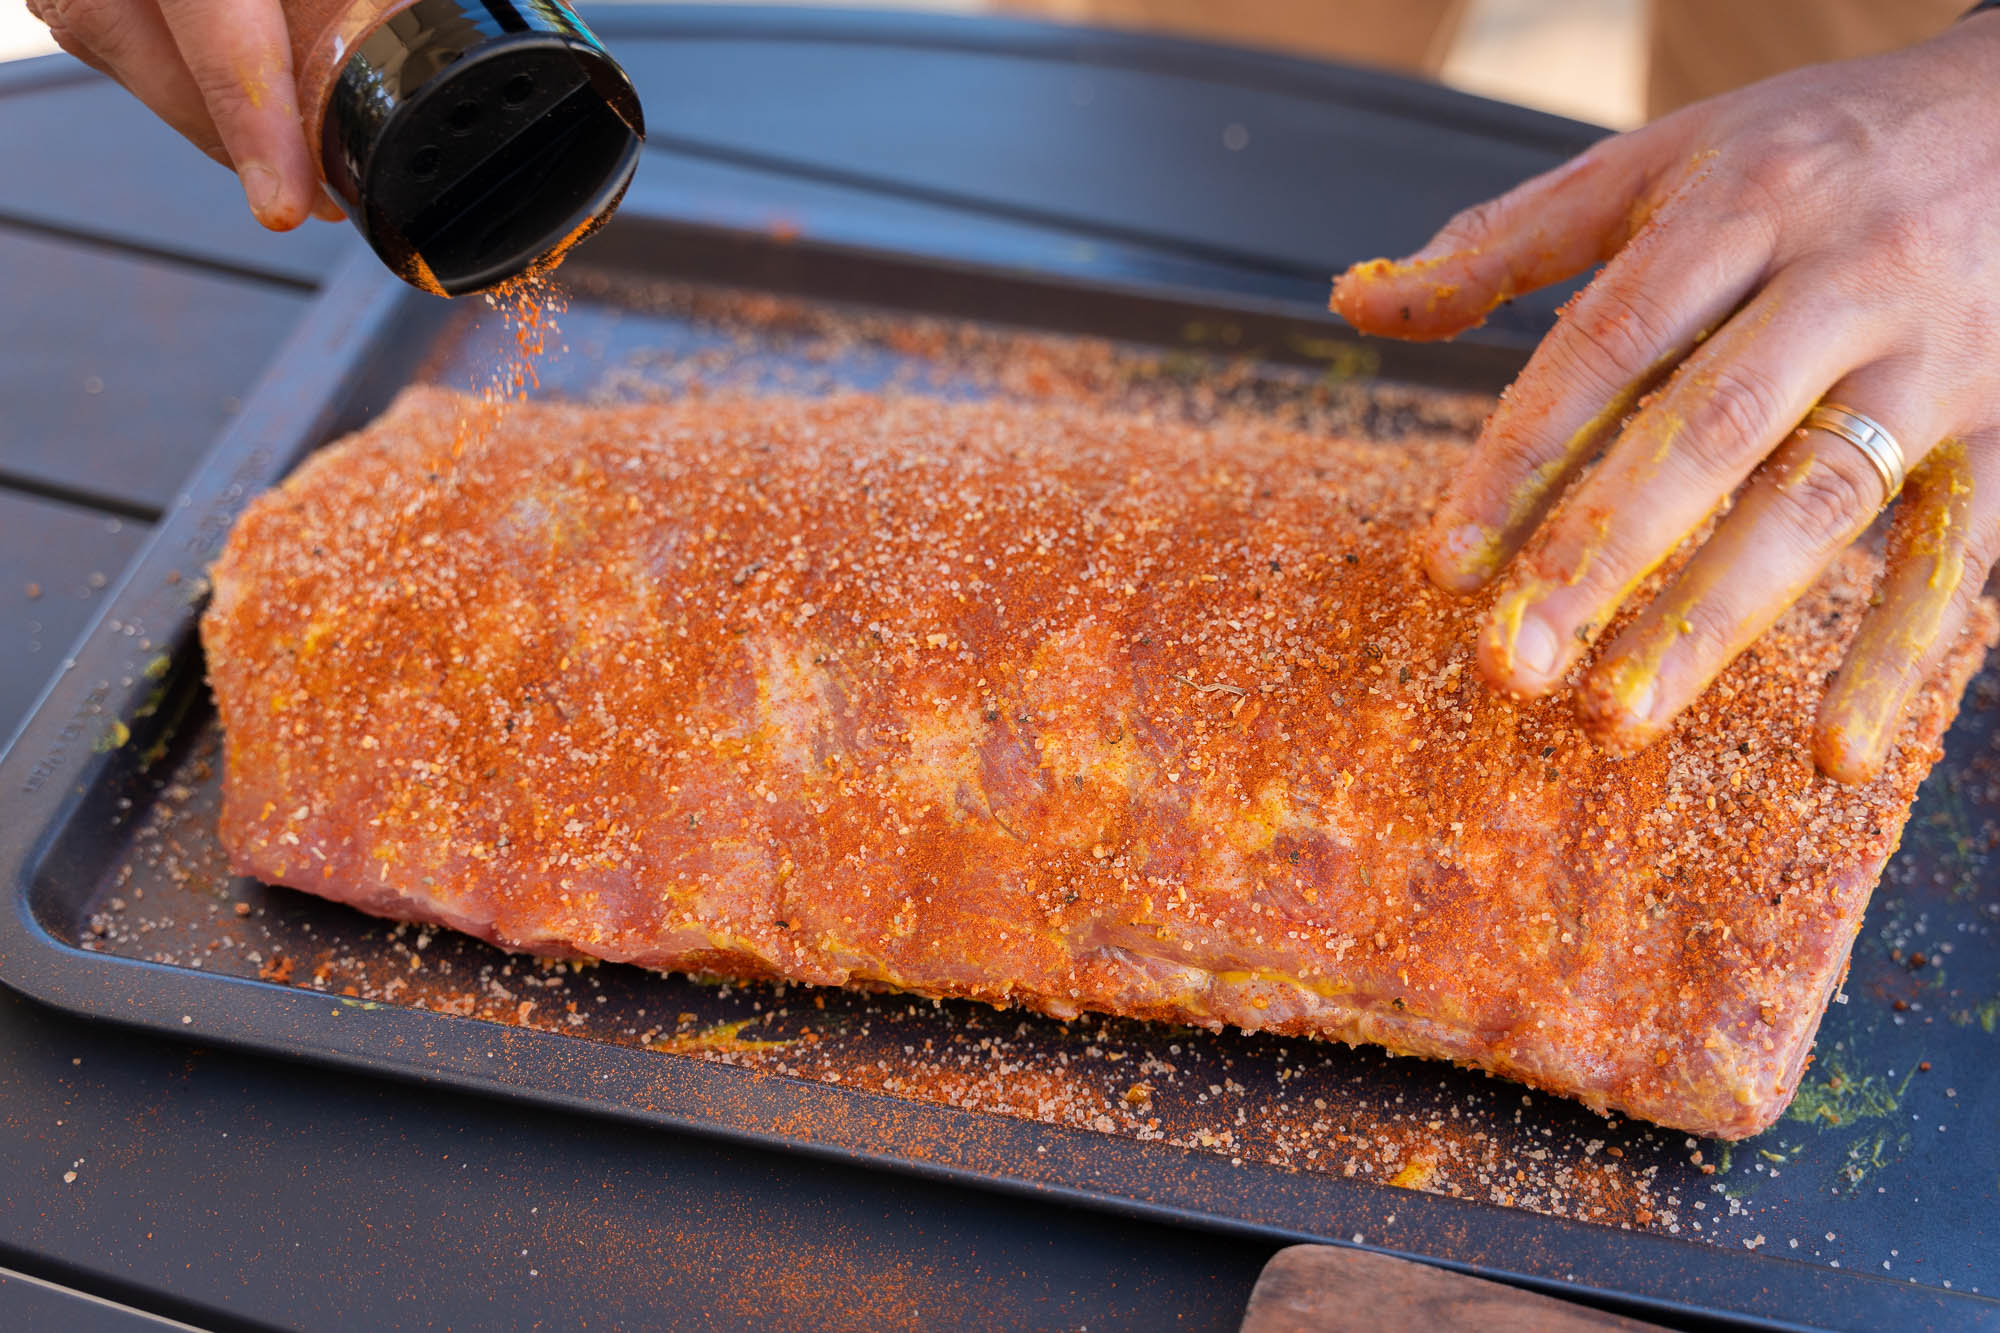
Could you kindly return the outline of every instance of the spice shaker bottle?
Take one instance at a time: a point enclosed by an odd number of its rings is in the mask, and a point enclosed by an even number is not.
[[[485,289],[560,254],[613,212],[636,168],[644,131],[639,99],[629,78],[577,16],[559,0],[285,0],[303,123],[326,184],[387,266],[415,286],[451,296]]]

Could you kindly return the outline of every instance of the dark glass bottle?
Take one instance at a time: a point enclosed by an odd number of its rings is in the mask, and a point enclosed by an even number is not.
[[[451,296],[486,289],[541,263],[552,262],[614,211],[637,165],[644,132],[639,100],[629,78],[577,16],[557,0],[287,0],[301,110],[308,143],[316,145],[324,181],[386,265],[416,286]]]

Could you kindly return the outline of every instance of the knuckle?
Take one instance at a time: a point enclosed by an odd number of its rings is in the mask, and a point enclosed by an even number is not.
[[[1937,220],[1925,210],[1897,210],[1875,223],[1868,233],[1867,246],[1879,275],[1902,281],[1930,274],[1949,249]]]
[[[1688,446],[1700,462],[1717,472],[1733,472],[1747,455],[1764,452],[1761,446],[1780,430],[1786,399],[1768,373],[1748,363],[1739,361],[1723,363],[1699,378],[1693,386],[1702,392],[1689,416]]]
[[[1988,580],[2000,558],[2000,516],[1988,514],[1983,516],[1984,521],[1973,523],[1967,540],[1963,573],[1954,595],[1968,611],[1985,593]]]
[[[1974,524],[1968,544],[1967,570],[1959,591],[1969,603],[1983,594],[1987,580],[2000,560],[2000,517],[1987,515],[1984,522]]]
[[[1838,440],[1815,455],[1810,466],[1773,489],[1772,504],[1794,533],[1804,536],[1815,550],[1844,543],[1874,516],[1883,501],[1883,483],[1873,467],[1852,447]]]
[[[112,0],[29,0],[30,11],[47,25],[58,44],[73,54],[91,53],[113,60],[128,43],[134,21],[129,8]]]
[[[1484,472],[1496,481],[1495,489],[1503,489],[1511,494],[1519,479],[1540,470],[1552,452],[1532,436],[1509,430],[1503,434],[1496,434],[1481,442],[1481,462],[1485,465]]]
[[[1463,476],[1450,504],[1440,512],[1452,520],[1477,523],[1510,542],[1520,539],[1542,518],[1557,491],[1565,484],[1574,469],[1563,465],[1561,450],[1533,434],[1513,431],[1491,434],[1480,441],[1475,467]]]
[[[102,0],[29,0],[30,11],[54,28],[59,25],[69,30],[81,32],[116,22],[119,17],[117,7]]]
[[[1698,666],[1701,675],[1706,678],[1726,665],[1732,649],[1743,638],[1741,609],[1725,598],[1712,596],[1694,602],[1681,612],[1683,634],[1690,650],[1689,659]]]
[[[1645,374],[1672,345],[1673,320],[1657,298],[1642,284],[1629,280],[1612,283],[1601,278],[1590,287],[1564,323],[1569,337],[1577,342],[1575,360],[1593,366],[1602,388],[1621,388]]]
[[[1828,167],[1866,152],[1875,136],[1866,119],[1839,105],[1791,108],[1765,121],[1743,154],[1732,163],[1729,175],[1745,196],[1771,206],[1795,205],[1801,197],[1826,181]]]
[[[76,0],[28,0],[27,7],[30,14],[48,27],[53,38],[61,44],[81,40],[76,13],[79,6]]]
[[[1607,403],[1624,388],[1631,377],[1622,375],[1608,363],[1606,356],[1588,336],[1580,332],[1562,332],[1560,336],[1551,336],[1537,352],[1536,359],[1541,361],[1552,381],[1580,398]]]
[[[1444,242],[1454,249],[1470,248],[1481,242],[1496,229],[1500,221],[1500,200],[1495,199],[1481,202],[1462,210],[1450,218],[1439,231],[1436,240]]]
[[[241,79],[222,65],[203,61],[195,64],[190,71],[203,102],[220,129],[224,124],[235,122],[258,105],[259,99],[253,98]]]
[[[1780,141],[1771,144],[1739,168],[1738,178],[1743,191],[1768,206],[1781,207],[1794,201],[1809,186],[1819,169],[1818,156],[1795,143]]]

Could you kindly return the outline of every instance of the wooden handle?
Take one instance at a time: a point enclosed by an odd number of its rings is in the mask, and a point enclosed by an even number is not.
[[[1494,1333],[1665,1333],[1658,1327],[1487,1280],[1465,1276],[1431,1266],[1356,1249],[1303,1244],[1280,1251],[1266,1264],[1254,1289],[1241,1326],[1242,1333],[1377,1333],[1382,1330],[1466,1329]]]

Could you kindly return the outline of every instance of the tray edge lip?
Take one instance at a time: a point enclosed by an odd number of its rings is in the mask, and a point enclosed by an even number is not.
[[[810,1102],[894,1105],[914,1119],[975,1125],[1016,1138],[1032,1151],[1036,1140],[1150,1156],[1165,1148],[1201,1174],[1306,1181],[1310,1188],[1378,1205],[1361,1223],[1414,1211],[1425,1228],[1438,1222],[1424,1213],[1480,1217],[1522,1252],[1539,1244],[1532,1232],[1654,1252],[1662,1262],[1660,1273],[1688,1276],[1689,1267],[1663,1261],[1698,1259],[1719,1287],[1747,1281],[1740,1256],[1719,1244],[1485,1204],[1478,1199],[1429,1194],[1252,1162],[1234,1165],[1218,1154],[1085,1129],[907,1099],[792,1076],[493,1022],[79,949],[48,934],[16,898],[0,916],[0,934],[29,933],[66,973],[146,972],[169,987],[144,1010],[121,1008],[63,987],[28,986],[2,973],[0,983],[39,1004],[127,1029],[325,1069],[352,1071],[465,1095],[519,1099],[539,1108],[873,1169],[1014,1196],[1049,1200],[1146,1220],[1283,1243],[1329,1244],[1406,1258],[1560,1297],[1586,1296],[1629,1312],[1730,1319],[1744,1327],[1809,1331],[1838,1326],[1798,1321],[1777,1311],[1784,1293],[1760,1284],[1768,1308],[1728,1307],[1684,1296],[1612,1286],[1567,1255],[1564,1276],[1529,1266],[1462,1258],[1411,1245],[1345,1235],[1353,1216],[1318,1226],[1236,1215],[1198,1204],[906,1154],[759,1128],[666,1106],[650,1108],[595,1099],[559,1074],[504,1082],[464,1069],[330,1043],[309,1050],[287,1049],[280,1025],[266,1020],[251,1028],[207,1020],[220,1009],[212,992],[239,1003],[228,1016],[239,1021],[252,1006],[265,1019],[273,1006],[304,1012],[331,1003],[335,1012],[368,1023],[373,1013],[418,1030],[439,1019],[469,1037],[638,1064],[650,1057],[680,1059],[680,1072],[699,1084],[748,1088],[778,1084]],[[1937,1287],[1772,1253],[1753,1257],[1798,1279],[1838,1277],[1841,1294],[1852,1294],[1854,1280],[1876,1297],[1875,1315],[1965,1314],[2000,1329],[2000,1296]],[[175,1022],[167,1014],[186,1007],[193,1022]],[[1828,1292],[1827,1315],[1837,1306]]]
[[[1149,282],[1119,274],[1097,276],[988,261],[962,254],[914,251],[849,239],[807,237],[777,242],[764,227],[639,213],[621,231],[661,228],[666,234],[766,251],[774,257],[796,254],[818,262],[841,260],[897,266],[964,280],[1000,283],[1044,295],[1064,294],[1163,307],[1183,307],[1310,328],[1359,348],[1419,363],[1450,357],[1461,371],[1479,375],[1504,365],[1514,373],[1525,365],[1533,346],[1510,335],[1487,337],[1478,329],[1459,339],[1415,344],[1363,333],[1321,305],[1243,291],[1206,289],[1177,282]],[[603,256],[605,251],[580,248],[575,265],[579,272],[645,278],[646,274]],[[1355,376],[1358,380],[1434,389],[1446,393],[1497,393],[1429,384],[1422,378],[1385,369]],[[1068,337],[1080,336],[1073,331],[1039,328],[998,315],[960,316],[986,325]],[[677,276],[675,280],[714,287],[761,291],[750,284]],[[869,304],[848,298],[810,297],[825,304],[850,305]],[[955,318],[921,310],[903,309],[910,317]],[[885,309],[900,308],[887,298],[878,304]]]

